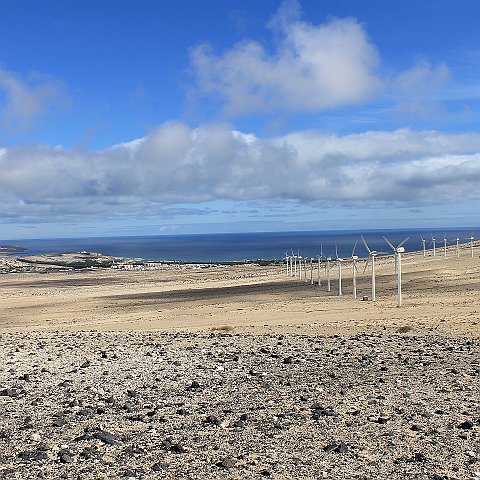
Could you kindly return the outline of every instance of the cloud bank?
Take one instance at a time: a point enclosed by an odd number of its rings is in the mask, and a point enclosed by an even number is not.
[[[440,202],[452,202],[479,198],[480,166],[480,134],[452,134],[434,131],[415,132],[408,130],[376,131],[340,136],[314,131],[298,132],[279,137],[263,138],[233,130],[222,124],[207,125],[193,129],[182,123],[166,123],[143,138],[101,151],[66,150],[60,147],[32,146],[0,148],[0,197],[3,221],[51,221],[55,216],[82,215],[98,218],[106,215],[121,216],[182,203],[193,204],[215,200],[263,200],[294,201],[322,206],[361,206],[408,205],[413,207]]]

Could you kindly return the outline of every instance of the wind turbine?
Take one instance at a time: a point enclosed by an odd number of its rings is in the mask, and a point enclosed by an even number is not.
[[[355,250],[358,242],[356,241],[353,248],[352,253],[351,260],[352,258],[352,269],[353,289],[353,298],[355,299],[357,298],[356,277],[357,270],[356,263],[357,259],[358,261],[358,256],[355,255]]]
[[[445,232],[443,240],[444,246],[444,258],[448,257],[447,256],[447,243],[446,232]]]
[[[307,274],[307,257],[304,257],[304,266],[303,264],[304,270],[304,282],[307,283],[308,283]]]
[[[371,251],[369,247],[363,236],[361,234],[361,238],[364,244],[369,255],[367,261],[365,265],[364,272],[365,272],[367,268],[370,261],[371,259],[372,267],[371,283],[372,289],[372,302],[376,302],[376,295],[375,272],[375,260],[376,256],[380,253],[385,253],[383,252],[379,252],[372,250]]]
[[[288,276],[289,274],[289,258],[288,253],[289,252],[285,251],[285,262],[286,268],[285,275]]]
[[[470,240],[471,254],[472,259],[474,256],[474,247],[473,243],[474,239],[473,234],[472,232],[471,237],[467,238],[467,240]]]
[[[433,244],[433,255],[435,258],[436,252],[436,240],[433,236],[432,234],[432,240],[431,244]]]
[[[342,296],[342,266],[343,258],[339,258],[337,244],[335,244],[336,259],[339,269],[339,275],[338,280],[339,278],[338,289],[338,295],[341,296]]]
[[[330,261],[332,260],[331,257],[327,257],[326,260],[326,268],[327,286],[327,292],[329,292],[331,291],[330,274]]]
[[[387,243],[393,250],[397,260],[396,263],[397,269],[396,267],[397,277],[397,307],[401,307],[402,305],[401,277],[401,254],[405,252],[405,248],[403,246],[409,239],[411,237],[407,237],[395,247],[393,245],[384,235],[383,237]]]
[[[314,284],[313,275],[313,258],[311,258],[310,261],[310,285],[312,285]]]
[[[423,256],[425,259],[426,255],[426,240],[422,237],[421,236],[421,241],[423,248]]]
[[[456,240],[456,253],[458,259],[459,257],[459,242],[460,238],[459,237],[459,233],[457,233],[457,236],[455,240]]]
[[[320,288],[321,284],[321,279],[320,275],[321,261],[325,258],[323,254],[323,244],[321,243],[320,255],[318,257],[318,285]]]
[[[294,277],[298,276],[297,275],[297,255],[294,255]]]

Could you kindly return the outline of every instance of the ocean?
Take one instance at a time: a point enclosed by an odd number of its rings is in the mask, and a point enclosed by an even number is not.
[[[358,243],[354,254],[363,257],[368,254],[359,236],[363,233],[370,249],[391,253],[390,249],[383,238],[384,234],[395,246],[406,237],[411,236],[405,245],[406,251],[421,250],[421,236],[427,240],[427,248],[431,248],[432,234],[436,239],[437,248],[443,247],[443,240],[445,233],[449,244],[454,244],[458,234],[462,243],[468,242],[467,238],[473,235],[476,239],[480,239],[480,228],[475,228],[451,228],[446,230],[410,229],[403,230],[329,231],[319,231],[207,234],[112,237],[82,238],[2,240],[0,244],[8,244],[26,248],[25,255],[87,251],[121,257],[142,258],[148,261],[213,262],[239,261],[263,259],[280,259],[285,257],[285,253],[299,252],[301,256],[314,257],[320,254],[321,245],[325,256],[335,257],[337,248],[339,257],[351,257],[354,243]]]

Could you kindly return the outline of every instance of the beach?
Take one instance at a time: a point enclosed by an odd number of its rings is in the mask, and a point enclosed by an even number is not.
[[[464,247],[458,260],[451,246],[447,257],[409,253],[402,257],[404,306],[397,308],[394,257],[381,257],[376,263],[377,302],[371,303],[370,269],[363,273],[364,260],[358,261],[358,299],[352,299],[352,265],[346,261],[342,269],[343,295],[338,297],[337,269],[331,265],[332,291],[326,293],[325,270],[321,270],[321,287],[287,276],[284,267],[247,265],[142,271],[103,269],[41,273],[15,273],[0,276],[0,410],[0,478],[163,478],[196,479],[218,478],[335,479],[480,479],[478,432],[480,420],[479,396],[480,260]]]

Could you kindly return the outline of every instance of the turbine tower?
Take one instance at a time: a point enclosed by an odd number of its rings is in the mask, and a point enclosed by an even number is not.
[[[327,288],[327,292],[329,292],[331,291],[330,272],[330,265],[331,257],[327,257],[326,260],[326,266]]]
[[[339,268],[339,272],[338,295],[341,296],[342,296],[342,266],[343,258],[339,258],[337,244],[335,244],[336,258],[337,263]]]
[[[447,243],[446,232],[445,232],[443,240],[444,246],[444,258],[448,257],[447,256]]]
[[[458,259],[460,255],[459,248],[459,242],[460,240],[459,235],[457,232],[457,236],[455,240],[456,240],[456,253]]]
[[[471,256],[473,259],[474,257],[474,247],[473,243],[474,239],[473,233],[472,232],[471,237],[467,238],[467,240],[470,240]]]
[[[426,240],[422,237],[421,236],[421,241],[423,248],[423,256],[425,259],[426,255]]]
[[[369,255],[367,261],[365,265],[364,272],[365,272],[367,268],[370,261],[371,261],[372,267],[371,283],[372,293],[372,302],[376,302],[376,294],[375,271],[375,260],[376,256],[380,253],[385,253],[383,252],[378,252],[370,249],[368,245],[363,236],[361,234],[361,238]]]
[[[320,288],[321,284],[321,279],[320,275],[321,261],[325,258],[323,254],[323,244],[321,244],[320,254],[318,257],[318,285]]]
[[[397,307],[401,307],[402,305],[401,277],[401,254],[405,252],[405,248],[403,246],[409,239],[411,237],[406,237],[401,243],[394,247],[392,243],[384,236],[384,238],[387,243],[393,250],[397,260],[396,262],[397,270],[396,268],[397,278]]]
[[[432,234],[432,240],[431,244],[433,244],[433,257],[437,256],[436,255],[436,240],[433,236]]]
[[[358,242],[356,241],[353,248],[352,253],[351,260],[352,258],[352,271],[353,291],[353,298],[356,299],[357,297],[356,272],[357,273],[356,261],[358,260],[358,256],[355,255],[355,250]]]
[[[311,258],[310,261],[310,285],[314,285],[313,274],[313,258]]]

